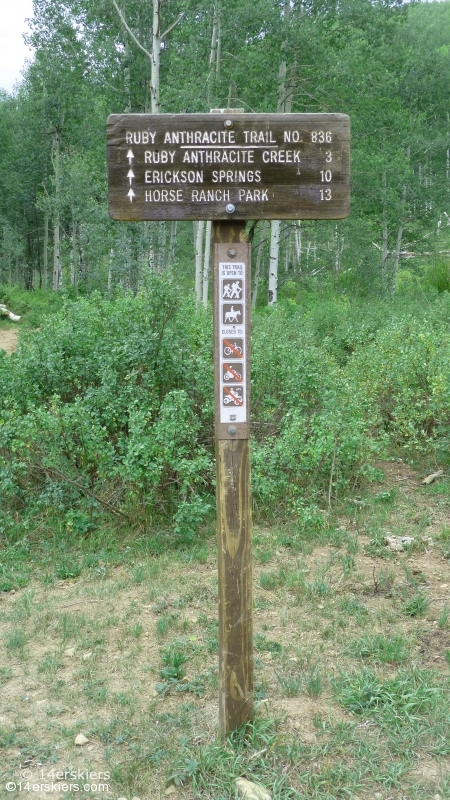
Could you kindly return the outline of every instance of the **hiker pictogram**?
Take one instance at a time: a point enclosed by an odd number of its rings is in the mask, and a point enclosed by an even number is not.
[[[226,381],[228,383],[242,383],[243,381],[242,372],[238,370],[242,370],[242,364],[226,363],[222,363],[223,377],[223,381]]]
[[[242,358],[243,354],[243,339],[238,338],[231,340],[224,338],[222,341],[222,358],[227,357],[238,358]]]
[[[223,387],[222,394],[222,401],[223,405],[234,406],[238,406],[238,407],[243,405],[243,387]]]
[[[222,309],[222,324],[235,324],[243,324],[243,304],[223,304]]]
[[[222,284],[222,299],[235,299],[239,300],[243,298],[243,279],[235,279],[233,280],[224,280]]]

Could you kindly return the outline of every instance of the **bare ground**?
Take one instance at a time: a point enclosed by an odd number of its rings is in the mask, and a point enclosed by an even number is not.
[[[16,347],[17,347],[18,335],[17,331],[10,329],[6,329],[0,328],[0,349],[4,350],[9,354],[15,351]]]
[[[57,581],[46,587],[38,580],[30,587],[0,595],[0,663],[5,664],[0,709],[0,729],[4,744],[0,781],[18,780],[20,764],[39,786],[42,772],[75,769],[116,776],[105,788],[85,795],[96,800],[136,797],[149,800],[166,797],[165,775],[157,766],[141,780],[135,775],[130,790],[122,777],[139,742],[154,741],[155,751],[163,745],[154,732],[174,721],[174,738],[188,709],[191,723],[186,735],[194,744],[211,742],[217,734],[217,684],[211,679],[201,698],[194,694],[158,693],[163,652],[171,642],[183,640],[188,656],[186,681],[217,672],[217,653],[206,646],[213,636],[216,611],[216,562],[212,543],[207,564],[184,564],[162,557],[158,567],[143,563],[89,573],[76,580]],[[323,741],[326,722],[349,724],[355,718],[338,705],[329,684],[338,671],[358,668],[345,651],[349,641],[364,634],[382,633],[409,641],[411,663],[423,669],[448,673],[445,654],[450,648],[450,629],[437,623],[450,598],[450,560],[442,545],[442,533],[450,523],[448,498],[421,485],[421,477],[400,461],[384,464],[385,483],[377,489],[396,493],[396,504],[378,523],[381,533],[412,534],[417,544],[405,553],[383,554],[375,523],[357,504],[354,514],[342,516],[341,531],[354,539],[354,561],[347,572],[342,570],[342,547],[315,544],[298,555],[277,544],[272,530],[255,530],[255,631],[257,635],[255,677],[265,696],[259,711],[280,720],[280,736],[297,737],[301,748]],[[450,775],[450,756],[432,756],[425,748],[398,789],[360,791],[354,798],[406,798],[419,796],[408,791],[408,785],[423,786],[424,796],[433,798]],[[322,686],[314,692],[285,693],[280,677],[288,681],[300,664],[306,671],[319,663]],[[430,601],[424,614],[416,618],[401,614],[402,601],[418,591]],[[358,736],[378,736],[374,719],[360,720]],[[170,787],[172,800],[189,800],[193,795],[189,786]],[[346,598],[365,612],[364,620],[341,612]],[[62,797],[64,793],[37,789],[32,795],[35,800]],[[266,575],[280,575],[278,586],[267,589]],[[314,593],[320,579],[329,586],[324,597]],[[74,744],[79,732],[89,740],[81,747]],[[384,664],[386,675],[399,669]],[[23,797],[18,791],[9,791],[9,798]]]

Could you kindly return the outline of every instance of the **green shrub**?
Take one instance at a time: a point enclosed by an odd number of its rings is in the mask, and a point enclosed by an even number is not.
[[[60,511],[77,507],[88,512],[90,519],[95,511],[124,513],[135,520],[173,519],[181,536],[192,536],[208,510],[213,478],[211,453],[207,450],[205,430],[212,430],[212,374],[210,322],[205,315],[195,313],[193,304],[179,297],[175,286],[156,277],[149,293],[106,300],[97,295],[65,305],[61,312],[43,322],[40,330],[22,340],[16,357],[0,361],[0,494],[19,515],[46,508]]]

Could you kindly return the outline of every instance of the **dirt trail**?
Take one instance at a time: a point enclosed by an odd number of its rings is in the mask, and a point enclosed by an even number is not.
[[[18,334],[15,330],[4,329],[0,331],[0,349],[5,350],[9,355],[16,350],[18,338]]]

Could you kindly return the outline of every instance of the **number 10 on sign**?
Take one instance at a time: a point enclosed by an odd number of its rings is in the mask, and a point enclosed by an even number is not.
[[[245,265],[242,261],[235,262],[231,261],[227,262],[219,261],[219,268],[218,316],[220,344],[220,390],[219,394],[220,416],[220,423],[247,422],[246,383],[246,318]]]

